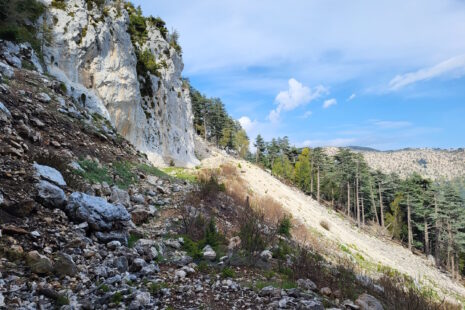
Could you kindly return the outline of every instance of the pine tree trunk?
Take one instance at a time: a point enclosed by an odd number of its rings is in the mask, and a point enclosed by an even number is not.
[[[371,181],[370,182],[370,189],[371,203],[373,211],[375,215],[376,221],[377,224],[380,225],[378,216],[377,209],[375,201],[373,187]]]
[[[334,189],[335,188],[331,187],[331,204],[333,210],[334,208]]]
[[[449,271],[453,270],[454,266],[453,257],[451,254],[452,254],[452,234],[450,221],[448,221],[447,225],[448,233],[448,237],[447,256],[447,260],[448,260],[447,264],[447,268]]]
[[[359,228],[360,226],[360,212],[359,195],[359,188],[358,175],[357,173],[356,179],[355,190],[356,200],[356,204],[357,220],[357,224]]]
[[[313,169],[313,156],[310,164],[310,180],[311,178],[310,190],[311,196],[314,197],[314,186]]]
[[[364,207],[363,198],[360,200],[361,202],[362,218],[362,226],[365,226],[365,216]]]
[[[436,265],[440,266],[440,259],[439,255],[440,251],[440,245],[439,241],[440,233],[440,224],[438,216],[438,207],[436,195],[434,199],[435,217],[435,257]]]
[[[382,184],[378,183],[379,196],[380,212],[381,221],[381,225],[384,229],[385,226],[384,221],[384,214],[383,207],[382,196],[381,185]]]
[[[320,168],[318,165],[317,170],[317,201],[320,202]]]
[[[428,224],[426,218],[424,220],[424,229],[425,233],[424,237],[425,247],[425,254],[428,255],[430,254],[429,239]]]
[[[350,217],[350,182],[347,182],[347,216]]]
[[[412,243],[413,239],[411,223],[411,212],[410,205],[409,196],[407,196],[407,211],[408,231],[408,249],[411,250],[412,250]]]

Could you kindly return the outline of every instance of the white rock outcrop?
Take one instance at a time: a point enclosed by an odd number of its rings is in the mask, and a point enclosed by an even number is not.
[[[194,154],[194,140],[193,117],[188,88],[184,87],[181,78],[183,66],[181,57],[155,27],[147,27],[148,38],[143,47],[153,53],[158,64],[163,64],[157,76],[149,75],[152,82],[152,98],[142,98],[140,80],[136,69],[137,59],[128,29],[129,17],[122,1],[106,1],[103,7],[92,6],[88,8],[86,0],[67,0],[65,10],[49,6],[49,12],[44,19],[51,29],[53,40],[49,47],[45,48],[44,56],[48,71],[66,84],[68,93],[89,110],[102,115],[111,121],[119,133],[133,144],[139,150],[146,153],[150,161],[157,165],[165,165],[171,163],[182,166],[197,166],[198,161]]]

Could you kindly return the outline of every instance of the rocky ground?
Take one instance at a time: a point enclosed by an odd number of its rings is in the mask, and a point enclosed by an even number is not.
[[[233,252],[241,241],[234,234],[237,229],[236,207],[233,200],[223,194],[209,204],[217,207],[203,208],[202,203],[189,207],[217,218],[217,225],[229,241],[226,253],[216,253],[208,244],[202,249],[200,257],[192,257],[184,250],[186,240],[181,236],[185,211],[185,201],[195,189],[196,185],[166,175],[149,164],[145,158],[115,132],[110,123],[100,117],[88,113],[66,95],[62,84],[32,69],[30,47],[24,45],[13,55],[3,53],[0,59],[0,232],[0,309],[103,309],[112,308],[149,309],[266,309],[274,308],[293,309],[382,309],[380,303],[370,295],[362,294],[355,303],[349,300],[342,301],[339,291],[332,292],[329,287],[318,287],[309,279],[300,279],[294,285],[277,287],[275,283],[282,280],[277,276],[265,270],[276,263],[270,251],[263,251],[259,257],[260,263],[252,267],[232,262]]]

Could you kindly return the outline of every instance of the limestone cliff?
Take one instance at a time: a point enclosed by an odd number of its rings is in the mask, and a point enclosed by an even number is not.
[[[105,1],[73,0],[49,1],[44,1],[48,9],[43,21],[50,32],[51,40],[44,49],[44,59],[48,72],[66,84],[68,93],[78,102],[93,112],[98,113],[109,119],[120,134],[130,141],[139,150],[145,153],[154,164],[160,165],[172,163],[183,166],[192,166],[199,163],[194,154],[194,134],[192,122],[193,118],[188,87],[183,87],[181,76],[183,66],[181,55],[169,44],[167,34],[162,34],[156,26],[147,25],[145,38],[136,44],[128,31],[130,17],[123,1]],[[137,49],[150,52],[158,66],[156,72],[140,72],[136,53]]]

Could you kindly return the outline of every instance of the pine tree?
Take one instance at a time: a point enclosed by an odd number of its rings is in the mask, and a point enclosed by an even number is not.
[[[256,163],[260,163],[265,165],[265,159],[266,153],[265,155],[266,149],[266,145],[261,135],[259,134],[258,134],[255,141],[254,145],[256,148],[256,157],[255,159]]]

